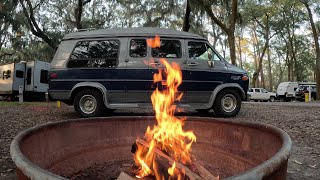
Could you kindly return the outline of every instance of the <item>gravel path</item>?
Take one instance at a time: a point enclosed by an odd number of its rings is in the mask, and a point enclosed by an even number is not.
[[[286,131],[290,136],[293,142],[292,150],[288,168],[288,179],[319,179],[320,175],[320,107],[318,103],[309,104],[301,103],[250,103],[244,103],[239,115],[233,119],[241,121],[261,122],[274,125]],[[55,103],[48,104],[43,102],[43,105],[20,105],[16,106],[0,107],[0,142],[1,146],[0,153],[0,180],[5,179],[15,179],[15,174],[14,165],[10,157],[9,150],[10,144],[13,138],[21,131],[30,127],[52,121],[77,118],[77,114],[73,112],[73,108],[64,105],[60,109],[55,107]],[[129,110],[119,110],[115,111],[114,116],[120,116],[133,115],[137,116],[152,115],[152,110],[148,109],[140,110],[134,108]],[[179,115],[196,116],[200,116],[194,110],[185,110],[187,112]],[[214,114],[210,113],[205,116],[211,116]]]

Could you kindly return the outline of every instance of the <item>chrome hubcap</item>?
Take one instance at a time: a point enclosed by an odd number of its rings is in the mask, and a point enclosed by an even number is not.
[[[79,103],[81,111],[85,113],[86,114],[90,114],[94,112],[96,110],[97,106],[97,102],[95,98],[91,95],[85,95],[82,97],[81,98]]]
[[[226,95],[222,98],[221,103],[222,107],[225,112],[231,112],[235,110],[236,108],[237,102],[236,104],[236,99],[232,94],[228,94]]]

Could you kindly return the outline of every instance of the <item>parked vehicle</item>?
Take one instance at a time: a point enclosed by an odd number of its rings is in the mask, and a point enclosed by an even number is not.
[[[248,95],[248,100],[261,101],[267,101],[274,102],[276,99],[276,93],[270,92],[269,92],[266,90],[262,88],[251,88],[248,90],[247,97]]]
[[[14,99],[17,94],[18,96],[19,90],[19,86],[23,87],[24,99],[28,99],[45,100],[45,94],[48,89],[48,71],[50,64],[46,62],[40,61],[31,61],[29,62],[25,62],[13,63],[0,66],[0,96],[2,96],[10,99]]]
[[[317,93],[316,90],[316,83],[301,83],[295,93],[295,96],[296,100],[301,101],[305,101],[305,94],[309,94],[309,90],[311,87],[311,100],[315,100],[316,98]]]
[[[127,29],[116,29],[85,31],[67,34],[63,39],[53,59],[49,73],[49,97],[54,100],[58,100],[74,106],[75,110],[83,117],[101,116],[103,112],[108,112],[120,108],[142,108],[151,105],[150,97],[156,86],[153,83],[153,74],[158,72],[158,68],[164,68],[158,59],[166,58],[168,62],[175,62],[179,64],[182,70],[183,81],[178,90],[184,93],[183,98],[176,104],[186,107],[191,107],[199,111],[208,111],[212,108],[218,116],[230,117],[238,114],[241,106],[241,99],[245,101],[249,82],[246,71],[225,61],[203,37],[190,33],[166,29],[154,28],[129,28]],[[146,40],[157,35],[161,38],[161,48],[152,48],[147,46]]]
[[[295,92],[298,87],[298,82],[283,82],[279,84],[277,89],[276,96],[280,101],[290,101],[294,99],[295,97]]]

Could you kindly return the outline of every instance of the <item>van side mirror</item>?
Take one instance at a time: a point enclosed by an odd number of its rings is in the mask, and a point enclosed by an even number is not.
[[[212,60],[212,55],[209,51],[208,53],[208,59],[211,60]]]
[[[209,52],[208,53],[208,61],[207,61],[210,68],[213,68],[214,67],[214,63],[212,54]]]
[[[212,68],[214,67],[214,61],[210,60],[207,61],[209,67]]]

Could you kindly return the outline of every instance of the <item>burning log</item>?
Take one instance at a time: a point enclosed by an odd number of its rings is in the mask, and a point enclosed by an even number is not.
[[[173,163],[175,163],[175,167],[179,172],[181,177],[185,177],[185,179],[195,180],[206,179],[214,180],[215,179],[219,179],[214,176],[206,169],[202,166],[193,158],[192,159],[192,163],[189,165],[185,165],[180,162],[175,161],[174,159],[156,147],[155,146],[154,151],[156,164],[158,165],[157,170],[157,172],[161,172],[162,176],[163,175],[169,176],[168,175],[167,169],[173,165]],[[140,145],[145,149],[142,151],[148,151],[149,147],[150,147],[149,143],[144,140],[145,139],[138,138],[133,146],[132,153],[135,153],[136,149]]]

